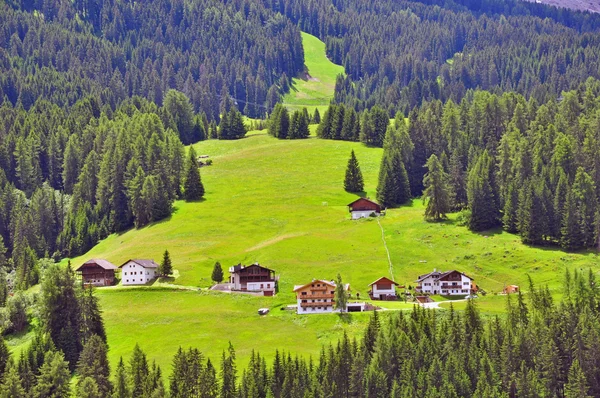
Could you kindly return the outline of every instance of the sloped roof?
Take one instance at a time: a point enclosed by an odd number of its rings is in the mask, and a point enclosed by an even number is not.
[[[364,200],[374,204],[378,206],[380,206],[380,204],[368,198],[361,197],[346,205],[349,206],[350,206],[359,201]]]
[[[120,268],[127,264],[131,262],[133,262],[143,267],[144,268],[158,268],[159,266],[154,260],[148,259],[130,259],[124,263],[118,268]]]
[[[114,270],[118,269],[115,265],[104,259],[90,259],[83,264],[78,268],[75,270],[77,271],[81,270],[84,266],[92,264],[95,264],[102,268],[106,270]]]
[[[399,286],[399,284],[386,277],[382,277],[368,285],[369,286],[371,286],[381,281],[386,281],[393,284],[397,286]]]
[[[452,270],[450,271],[441,272],[439,271],[434,271],[430,273],[424,275],[420,275],[417,280],[417,282],[420,282],[427,278],[431,276],[436,277],[437,277],[437,281],[438,280],[452,273],[457,272],[462,275],[470,279],[470,280],[474,280],[474,278],[469,277],[469,276],[462,272],[456,270]]]
[[[306,284],[302,285],[294,285],[294,289],[293,290],[294,292],[315,283],[322,283],[327,284],[327,285],[332,287],[336,287],[336,283],[332,281],[320,280],[313,279],[312,281]],[[346,290],[350,290],[350,284],[348,283],[344,285],[344,289]]]
[[[259,267],[259,268],[273,272],[275,272],[275,271],[266,267],[262,266],[258,263],[253,263],[253,264],[246,266],[245,266],[241,264],[236,265],[230,268],[230,272],[232,273],[236,273],[244,269],[244,270],[253,267]]]

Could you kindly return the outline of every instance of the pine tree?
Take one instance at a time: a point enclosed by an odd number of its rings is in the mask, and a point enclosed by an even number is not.
[[[217,261],[214,265],[211,278],[214,282],[219,283],[223,282],[224,277],[222,268],[220,262]]]
[[[565,198],[564,207],[563,211],[562,211],[561,232],[560,244],[563,249],[568,250],[575,250],[581,248],[582,246],[583,239],[581,235],[581,229],[579,223],[577,211],[577,204],[571,189],[569,189]]]
[[[127,379],[127,375],[124,362],[122,357],[121,357],[118,365],[116,370],[114,390],[112,397],[115,398],[130,398],[130,392]]]
[[[86,378],[81,379],[77,386],[77,398],[102,398],[108,396],[101,393],[100,392],[96,382],[93,378],[89,377],[84,377]]]
[[[10,353],[6,344],[6,343],[1,335],[0,338],[0,380],[1,380],[7,369],[7,367],[9,363],[10,358]]]
[[[94,289],[88,288],[79,293],[79,304],[81,315],[81,337],[83,344],[86,344],[88,340],[95,336],[100,338],[104,342],[106,343],[106,334],[98,299],[94,294]]]
[[[364,185],[362,173],[358,162],[355,155],[354,150],[352,150],[347,166],[344,183],[344,189],[349,192],[362,192],[364,189]]]
[[[445,172],[441,163],[436,155],[431,155],[426,164],[428,171],[424,178],[423,184],[425,188],[423,195],[423,201],[427,203],[425,214],[425,219],[437,221],[446,218],[446,213],[450,211],[451,207],[450,191],[448,182],[449,178]]]
[[[57,349],[64,353],[64,359],[69,363],[69,368],[74,370],[81,350],[81,316],[79,303],[75,286],[75,277],[70,266],[62,267],[54,263],[45,271],[41,289],[41,317],[44,327],[48,332]],[[55,357],[50,359],[54,361]]]
[[[340,274],[337,275],[335,294],[335,308],[339,310],[343,313],[346,311],[348,296]]]
[[[132,398],[143,398],[150,371],[145,353],[140,348],[137,343],[133,351],[129,366],[129,384]],[[118,382],[117,380],[117,387],[119,387]]]
[[[391,125],[387,130],[384,146],[384,150],[380,167],[377,191],[377,199],[384,207],[391,207],[406,203],[411,197],[410,185],[407,172],[404,163],[403,147],[411,144],[407,142],[403,143],[402,132]],[[411,151],[407,148],[407,152]]]
[[[2,380],[2,384],[0,386],[0,398],[25,398],[28,396],[22,385],[20,376],[16,365],[10,364]]]
[[[219,396],[222,398],[235,398],[237,394],[236,383],[236,379],[235,352],[230,342],[227,354],[224,351],[222,356],[221,371],[221,378],[222,382]]]
[[[467,191],[471,216],[469,222],[469,228],[473,231],[483,231],[497,226],[499,222],[499,210],[496,196],[493,189],[492,166],[492,160],[486,149],[469,172],[467,188]]]
[[[581,368],[580,364],[578,359],[575,359],[572,364],[569,370],[568,377],[568,381],[564,387],[564,394],[565,398],[587,398],[592,397],[588,393],[589,389],[585,374]]]
[[[163,276],[169,276],[173,274],[173,269],[170,254],[167,249],[165,250],[162,261],[160,265],[160,274]]]
[[[204,188],[201,179],[195,151],[193,147],[190,147],[188,159],[187,169],[185,182],[184,187],[184,194],[186,201],[193,201],[201,199],[204,195]]]
[[[312,121],[311,119],[311,124],[320,124],[321,120],[320,114],[318,108],[315,108],[315,112],[313,114]]]
[[[96,335],[93,335],[84,346],[78,361],[77,368],[77,372],[79,376],[78,392],[88,388],[83,385],[90,382],[85,383],[85,379],[91,379],[99,397],[108,397],[112,391],[112,385],[110,381],[110,368],[107,355],[107,347],[103,339]]]
[[[60,351],[51,351],[46,353],[43,365],[40,369],[40,373],[37,377],[37,382],[33,390],[33,397],[37,398],[56,397],[70,397],[70,374],[68,364],[63,355]]]

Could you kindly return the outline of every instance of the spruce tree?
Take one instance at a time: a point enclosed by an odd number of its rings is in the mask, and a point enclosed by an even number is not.
[[[84,384],[87,378],[92,380],[98,392],[98,396],[105,397],[109,396],[112,391],[112,385],[110,379],[110,368],[107,355],[107,347],[103,339],[96,335],[93,335],[84,346],[78,361],[77,368],[77,374],[79,375],[78,390],[84,390]]]
[[[226,355],[225,350],[222,355],[221,370],[221,378],[222,382],[219,396],[222,398],[235,398],[237,395],[237,390],[236,386],[237,380],[237,372],[235,362],[236,357],[234,349],[231,343],[229,343],[229,347]]]
[[[564,398],[592,398],[588,393],[589,389],[586,377],[581,367],[578,359],[575,359],[572,364],[569,370],[568,375],[568,380],[564,387]]]
[[[425,211],[425,219],[430,220],[438,221],[446,218],[446,213],[450,211],[451,205],[450,191],[448,182],[449,178],[445,172],[440,161],[436,155],[431,155],[426,164],[428,171],[424,178],[423,182],[425,189],[423,193],[423,201],[427,203]]]
[[[112,398],[130,398],[130,392],[128,384],[126,368],[122,357],[121,357],[118,365],[116,371],[114,388]]]
[[[204,195],[204,188],[202,183],[195,151],[192,145],[190,148],[188,159],[186,177],[184,185],[184,196],[187,201],[193,201],[201,199]]]
[[[104,342],[106,342],[106,334],[98,299],[94,294],[94,289],[89,289],[89,288],[82,291],[79,296],[79,303],[81,315],[81,335],[82,343],[86,344],[88,340],[95,336],[100,338]]]
[[[492,160],[486,149],[469,172],[467,188],[467,192],[471,214],[469,222],[469,228],[473,231],[483,231],[497,226],[499,222],[499,210],[496,196],[493,189],[492,166]]]
[[[106,397],[109,395],[102,394],[99,390],[98,386],[96,382],[93,378],[88,376],[88,377],[83,378],[78,382],[76,390],[76,394],[78,398],[101,398]]]
[[[211,278],[213,282],[220,283],[223,281],[224,277],[222,268],[221,263],[217,261],[214,265]]]
[[[160,265],[160,274],[163,276],[169,276],[173,274],[173,269],[169,251],[165,250],[162,261]]]
[[[410,155],[404,155],[405,149],[404,147],[411,144],[403,139],[401,131],[391,125],[387,130],[381,164],[380,166],[377,190],[377,199],[384,207],[390,207],[403,204],[410,200],[411,196],[410,185],[407,172],[404,163],[404,158]],[[406,152],[410,151],[409,147]]]
[[[132,398],[143,398],[148,380],[150,371],[145,353],[140,348],[138,344],[136,344],[133,351],[129,366],[129,384]]]
[[[562,213],[560,246],[566,250],[575,250],[581,248],[583,240],[577,212],[577,204],[571,189],[569,189],[565,198],[564,207]]]
[[[18,372],[17,366],[13,364],[10,364],[2,380],[2,384],[0,386],[0,398],[25,398],[28,396],[25,390],[22,385],[21,378]]]
[[[61,351],[48,351],[45,356],[44,362],[40,370],[35,387],[33,389],[33,397],[37,398],[56,397],[66,397],[70,396],[70,374],[68,364]]]
[[[320,113],[318,109],[319,108],[315,108],[311,122],[311,124],[320,124],[321,120]]]
[[[364,189],[364,185],[362,173],[358,162],[355,155],[354,150],[352,150],[347,166],[344,183],[344,189],[349,192],[362,192]]]

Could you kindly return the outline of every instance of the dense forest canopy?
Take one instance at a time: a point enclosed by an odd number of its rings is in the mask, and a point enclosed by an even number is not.
[[[160,105],[168,89],[178,89],[189,97],[197,113],[201,109],[211,120],[218,120],[221,103],[228,97],[234,98],[238,108],[249,116],[260,117],[278,101],[280,91],[288,78],[302,72],[304,61],[299,29],[284,17],[265,8],[257,0],[222,2],[207,0],[186,2],[159,0],[136,2],[124,0],[96,1],[11,1],[0,4],[0,99],[6,95],[14,106],[18,101],[28,110],[38,98],[45,98],[60,106],[71,105],[86,95],[94,95],[103,104],[109,104],[113,109],[126,98],[140,95]]]
[[[316,35],[326,42],[328,55],[334,62],[345,66],[347,78],[340,77],[336,85],[335,102],[348,104],[358,110],[367,109],[377,104],[388,110],[392,115],[399,110],[406,113],[423,102],[435,99],[460,101],[469,89],[482,89],[496,92],[515,91],[543,102],[560,95],[561,91],[575,88],[589,76],[599,78],[600,52],[600,16],[522,2],[486,1],[425,1],[419,2],[388,0],[377,1],[359,0],[288,0],[272,3],[275,10],[282,12],[306,31]]]

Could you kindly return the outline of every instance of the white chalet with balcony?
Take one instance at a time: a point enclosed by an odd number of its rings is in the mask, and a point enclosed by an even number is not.
[[[419,276],[415,290],[420,293],[427,294],[434,294],[454,296],[464,296],[469,295],[475,292],[476,288],[474,283],[474,279],[461,272],[455,270],[443,272],[435,270],[433,272]]]

